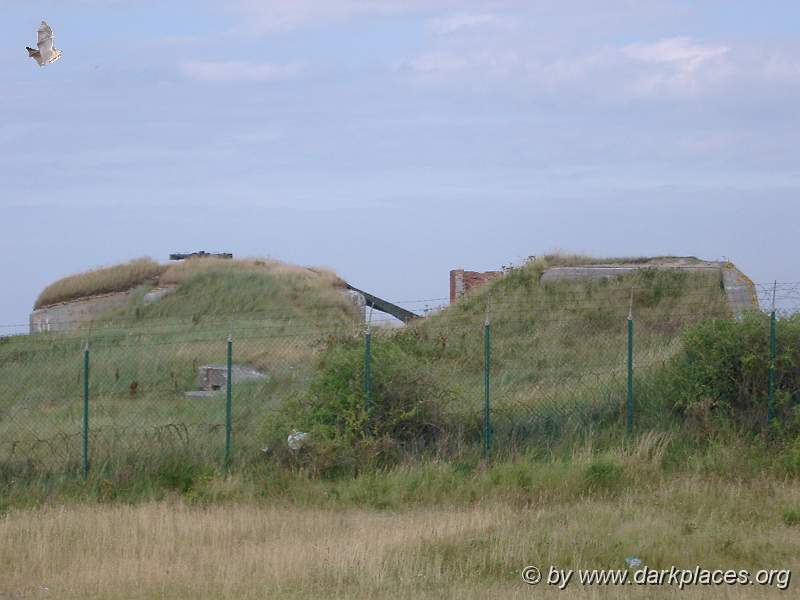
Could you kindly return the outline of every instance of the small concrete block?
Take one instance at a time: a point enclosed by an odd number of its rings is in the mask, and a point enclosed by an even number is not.
[[[211,391],[224,389],[227,385],[227,365],[204,365],[199,368],[198,381],[198,387],[202,390]],[[250,367],[233,365],[231,370],[232,376],[232,384],[235,384],[246,381],[260,380],[265,378],[264,374]]]
[[[190,391],[184,392],[184,396],[191,399],[204,398],[208,398],[220,396],[220,391],[208,391],[202,390],[200,391]]]

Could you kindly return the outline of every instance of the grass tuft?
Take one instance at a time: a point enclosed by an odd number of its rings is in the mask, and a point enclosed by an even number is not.
[[[104,267],[65,277],[46,287],[40,294],[35,303],[36,309],[84,297],[108,293],[126,291],[131,289],[148,281],[155,280],[164,272],[165,267],[153,260],[145,257],[110,267]]]

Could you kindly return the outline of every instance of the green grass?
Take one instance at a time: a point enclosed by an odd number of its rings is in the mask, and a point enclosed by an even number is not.
[[[82,423],[82,351],[87,335],[91,337],[90,429],[93,467],[107,473],[133,463],[156,464],[176,453],[196,457],[196,462],[216,468],[221,462],[224,439],[225,398],[186,399],[183,392],[194,389],[199,365],[225,363],[227,334],[233,333],[234,363],[256,366],[268,375],[264,381],[234,386],[233,403],[235,465],[244,466],[264,461],[263,447],[280,448],[293,428],[315,426],[283,410],[304,397],[327,404],[326,393],[353,393],[341,412],[326,410],[334,430],[344,418],[353,426],[363,405],[363,346],[357,335],[354,307],[339,293],[335,275],[267,261],[200,260],[174,265],[161,278],[179,286],[173,294],[145,307],[136,293],[127,309],[74,334],[49,334],[0,341],[0,377],[9,383],[0,390],[0,456],[13,463],[29,461],[42,470],[79,466]],[[622,429],[627,323],[631,290],[636,327],[636,368],[643,426],[667,432],[676,419],[664,402],[662,388],[653,375],[679,351],[681,331],[702,319],[727,316],[727,308],[718,277],[708,273],[646,270],[609,280],[541,285],[538,278],[547,268],[586,260],[547,255],[478,290],[447,309],[401,330],[373,334],[374,403],[381,407],[397,401],[386,436],[402,436],[388,446],[380,442],[367,449],[395,463],[406,455],[457,460],[474,453],[480,442],[483,398],[484,322],[488,311],[492,326],[492,406],[496,456],[549,448],[560,440],[617,434]],[[350,355],[328,388],[318,386],[328,352],[337,348]],[[435,443],[409,441],[409,414]],[[357,471],[360,459],[348,450],[345,454]],[[325,460],[339,461],[338,449]],[[436,410],[417,410],[425,402]]]
[[[487,313],[491,324],[491,408],[496,452],[509,453],[547,445],[567,435],[583,436],[592,431],[622,430],[626,391],[627,319],[632,306],[635,323],[634,359],[637,387],[641,392],[642,425],[657,430],[668,430],[674,418],[672,408],[656,375],[678,354],[685,329],[706,319],[726,319],[729,313],[718,272],[646,270],[602,281],[540,284],[540,275],[551,266],[573,262],[571,257],[547,257],[530,263],[477,290],[441,312],[399,330],[375,332],[372,341],[372,404],[392,416],[407,414],[402,424],[391,425],[395,431],[417,431],[420,441],[432,427],[442,431],[431,451],[449,455],[460,453],[463,446],[480,444],[484,398],[485,324]],[[319,360],[315,382],[299,403],[292,403],[268,424],[266,434],[273,446],[297,426],[327,441],[318,448],[321,465],[331,462],[329,441],[346,452],[336,460],[355,460],[350,449],[367,421],[362,410],[367,401],[363,393],[364,350],[362,341],[350,339],[334,340]],[[394,445],[378,445],[372,450],[379,464],[410,445],[389,433]],[[381,436],[387,429],[373,426],[373,434]],[[432,423],[418,422],[421,414]],[[413,398],[416,409],[406,403]]]
[[[86,482],[80,475],[82,349],[87,333],[0,340],[0,537],[8,541],[0,561],[10,575],[0,582],[0,593],[68,597],[191,597],[260,598],[273,591],[283,597],[399,598],[564,596],[562,591],[523,588],[518,575],[523,565],[622,569],[625,556],[636,555],[653,567],[797,569],[800,510],[800,441],[795,434],[766,436],[712,412],[676,411],[676,385],[699,382],[714,391],[702,377],[710,351],[691,358],[685,382],[674,379],[686,354],[684,331],[691,326],[698,347],[735,349],[740,327],[754,334],[741,356],[764,351],[757,320],[731,325],[718,277],[696,272],[645,271],[602,282],[539,285],[539,275],[549,266],[587,262],[582,258],[548,256],[508,274],[438,314],[397,332],[373,332],[373,397],[383,437],[372,439],[363,408],[363,343],[354,328],[352,308],[337,294],[333,276],[255,264],[229,266],[207,263],[201,270],[172,273],[179,290],[155,305],[143,306],[138,293],[127,310],[94,325],[91,335],[92,468]],[[234,470],[223,473],[224,397],[187,400],[199,363],[222,363],[232,327],[235,362],[256,365],[269,375],[267,380],[234,386]],[[490,458],[481,456],[484,326],[488,311],[492,330],[492,393],[495,445]],[[633,437],[624,432],[626,331],[631,288],[634,292],[636,425]],[[324,433],[350,426],[349,446],[311,445],[296,453],[286,451],[286,435],[302,416]],[[796,351],[779,345],[779,383],[795,382]],[[616,598],[619,589],[570,588],[569,597]],[[410,443],[411,425],[424,432],[447,426],[432,444]],[[348,468],[320,469],[321,462],[347,458],[365,449],[371,461],[352,460]],[[633,589],[632,597],[667,598],[675,589]],[[749,373],[722,359],[710,365],[736,376]],[[694,588],[686,597],[717,598],[719,588]],[[753,587],[724,590],[730,598],[753,598]],[[762,380],[752,377],[751,397],[760,399]],[[760,374],[761,362],[745,362]]]
[[[83,348],[90,340],[92,450],[97,465],[112,459],[122,463],[135,454],[146,462],[153,446],[164,452],[190,447],[210,463],[218,460],[221,444],[217,442],[225,417],[224,396],[190,401],[183,392],[196,389],[198,367],[205,364],[225,364],[228,334],[234,336],[234,362],[258,368],[269,376],[261,382],[237,386],[234,394],[237,443],[241,446],[260,448],[256,430],[266,412],[306,384],[322,338],[335,332],[354,331],[358,324],[357,309],[340,293],[340,281],[331,272],[305,269],[267,260],[227,261],[207,259],[176,264],[161,274],[169,284],[177,285],[175,293],[147,306],[141,300],[150,283],[133,294],[128,309],[111,313],[77,331],[0,339],[0,376],[9,383],[0,390],[0,458],[11,460],[31,460],[43,467],[75,463],[81,453]]]

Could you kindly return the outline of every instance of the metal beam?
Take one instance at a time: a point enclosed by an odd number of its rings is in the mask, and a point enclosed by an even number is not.
[[[419,318],[419,315],[392,303],[366,292],[346,283],[347,289],[354,291],[363,295],[366,301],[366,305],[382,312],[389,314],[406,323],[416,318]]]

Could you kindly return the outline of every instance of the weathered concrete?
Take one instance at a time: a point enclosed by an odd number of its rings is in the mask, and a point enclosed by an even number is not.
[[[172,294],[177,289],[177,285],[171,285],[167,286],[163,286],[155,287],[144,295],[141,302],[145,305],[151,304],[160,300],[166,296]]]
[[[134,290],[104,294],[68,301],[34,310],[30,316],[30,333],[57,332],[77,329],[82,325],[91,321],[105,316],[112,311],[126,308]],[[144,305],[153,303],[174,292],[177,286],[163,286],[154,288],[144,295],[143,300]]]
[[[220,390],[209,391],[203,390],[197,391],[190,391],[184,392],[184,397],[192,399],[196,399],[211,398],[219,396],[221,394]]]
[[[360,320],[362,323],[366,321],[366,306],[367,304],[366,299],[363,294],[357,291],[349,289],[344,289],[343,293],[348,300],[356,306],[359,312]]]
[[[758,301],[755,286],[750,279],[730,262],[703,261],[691,258],[675,258],[673,259],[662,259],[632,264],[607,264],[566,267],[553,267],[543,273],[540,282],[545,283],[560,281],[593,280],[616,277],[642,269],[663,269],[719,272],[721,283],[725,291],[733,316],[740,319],[745,312],[758,308]]]
[[[198,380],[198,387],[204,391],[211,391],[224,389],[227,385],[227,365],[206,365],[199,367]],[[260,380],[266,377],[264,374],[253,368],[245,366],[232,365],[231,373],[232,377],[232,385],[246,381]]]
[[[126,291],[89,297],[62,303],[35,310],[30,314],[30,333],[55,332],[77,329],[80,325],[98,318],[114,310],[126,308],[132,291]]]
[[[723,284],[728,300],[728,302],[735,317],[740,318],[747,312],[759,308],[758,294],[754,284],[747,276],[731,263],[722,263],[722,272]]]

